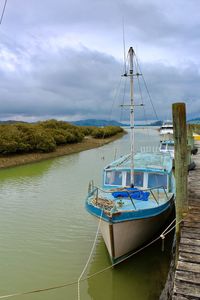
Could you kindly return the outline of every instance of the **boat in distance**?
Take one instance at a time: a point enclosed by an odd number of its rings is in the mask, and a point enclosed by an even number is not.
[[[129,50],[130,67],[129,74],[124,74],[130,78],[130,153],[125,155],[105,166],[103,173],[103,183],[101,188],[94,185],[93,181],[89,183],[88,193],[85,204],[87,211],[99,221],[100,229],[110,257],[112,264],[122,261],[138,248],[148,242],[163,226],[169,217],[174,206],[174,191],[173,160],[169,153],[156,152],[147,152],[135,153],[134,148],[134,107],[135,107],[133,95],[133,77],[138,75],[133,73],[133,57],[135,54],[132,46]]]
[[[163,122],[163,123],[159,130],[161,136],[164,135],[169,135],[173,136],[173,123],[170,121],[165,121],[167,122]]]

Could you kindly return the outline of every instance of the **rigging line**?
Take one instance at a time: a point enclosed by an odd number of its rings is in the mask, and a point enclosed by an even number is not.
[[[108,120],[111,121],[111,118],[114,108],[115,101],[119,94],[121,83],[122,79],[120,76],[120,79],[115,89],[115,90],[112,103],[110,112]],[[103,143],[100,139],[99,144],[100,148],[103,144]],[[105,133],[104,131],[102,138],[104,141],[105,137]]]
[[[116,87],[115,90],[113,97],[112,106],[111,104],[111,109],[110,113],[109,120],[111,120],[111,117],[113,113],[114,107],[115,102],[116,100],[119,96],[121,85],[122,80],[122,76],[120,76],[119,82],[118,82]],[[122,72],[123,74],[123,69]]]
[[[156,238],[152,241],[138,250],[131,254],[127,257],[123,259],[116,263],[109,266],[90,275],[84,278],[80,279],[80,282],[88,280],[93,277],[102,273],[110,269],[127,259],[141,251],[149,246],[154,243],[161,238],[162,234],[164,235],[165,236],[173,229],[174,229],[176,225],[180,224],[181,222],[185,220],[185,218],[184,218],[181,220],[174,226],[169,230],[166,233],[166,231],[169,227],[169,226],[165,229],[161,235]],[[77,279],[76,281],[60,285],[47,288],[40,289],[24,292],[16,293],[0,296],[0,299],[4,299],[8,298],[30,294],[52,290],[61,288],[77,284],[78,283]],[[170,225],[176,220],[174,219],[171,223]],[[103,209],[102,210],[103,212]]]
[[[0,26],[2,23],[3,19],[6,7],[7,1],[8,0],[5,0],[4,5],[0,19]]]
[[[80,297],[80,283],[81,279],[83,276],[88,266],[92,256],[94,249],[95,248],[98,236],[101,222],[103,213],[104,207],[102,207],[101,214],[99,221],[98,227],[96,233],[92,248],[91,249],[90,254],[86,263],[83,269],[83,270],[80,275],[78,279],[78,300],[82,299]]]
[[[121,86],[122,78],[121,76],[118,84],[118,86],[117,84],[116,90],[113,97],[113,103],[112,101],[111,111],[109,119],[111,120],[112,112],[113,114],[114,105],[116,100],[119,95],[120,88]]]
[[[150,100],[151,104],[157,120],[159,120],[159,119],[154,106],[151,95],[150,94],[149,89],[148,89],[146,81],[142,73],[139,63],[137,56],[135,54],[135,58],[138,66],[139,71],[142,75],[142,76],[146,90]]]
[[[125,77],[125,80],[123,92],[122,104],[120,114],[120,121],[122,121],[123,113],[123,108],[125,101],[125,95],[127,84],[127,77]]]
[[[137,75],[138,86],[141,99],[142,105],[144,106],[142,106],[144,114],[144,118],[147,126],[147,121],[146,110],[144,104],[143,98],[142,91],[139,78]],[[147,132],[148,136],[150,136],[149,129],[150,128],[147,128]]]

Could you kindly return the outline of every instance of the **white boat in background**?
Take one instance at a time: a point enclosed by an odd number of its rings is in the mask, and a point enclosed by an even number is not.
[[[163,140],[161,141],[160,142],[160,149],[159,147],[160,152],[165,153],[169,153],[173,160],[174,158],[174,140]]]
[[[173,123],[170,121],[165,121],[167,122],[163,122],[163,123],[159,130],[161,136],[162,135],[172,135],[173,137]]]
[[[123,156],[107,165],[104,169],[103,174],[103,184],[101,188],[94,185],[92,181],[89,186],[89,190],[86,200],[86,210],[100,222],[100,229],[109,254],[113,264],[125,258],[132,252],[150,240],[161,228],[167,220],[171,212],[174,205],[174,190],[173,161],[169,153],[147,153],[143,152],[134,154],[134,115],[133,78],[136,74],[133,71],[133,58],[135,54],[132,47],[129,49],[130,71],[125,75],[130,77],[130,110],[131,146],[130,144],[131,153]]]

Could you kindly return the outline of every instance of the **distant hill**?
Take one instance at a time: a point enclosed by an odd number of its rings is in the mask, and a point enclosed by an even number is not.
[[[187,121],[187,123],[195,124],[199,124],[200,122],[200,118],[198,117],[199,118],[195,118]]]
[[[77,126],[93,126],[97,127],[108,126],[116,126],[125,127],[130,126],[130,124],[126,124],[113,120],[108,121],[108,120],[90,119],[84,119],[86,120],[82,120],[69,122],[65,121],[68,123],[70,123]],[[10,120],[2,121],[0,119],[0,124],[9,124],[24,123],[28,123],[30,122],[18,121],[14,120]],[[156,121],[149,124],[140,124],[135,126],[161,126],[163,122],[161,121]],[[199,122],[200,124],[200,118],[198,119],[199,118],[188,121],[189,122],[193,122],[191,121],[199,120],[198,124]],[[32,123],[36,123],[38,122],[34,122]]]
[[[164,121],[159,121],[161,120],[157,121],[156,121],[149,124],[149,126],[162,126],[163,122]]]
[[[93,126],[97,127],[106,126],[129,126],[126,124],[124,124],[113,120],[109,121],[105,120],[91,119],[88,119],[84,120],[75,121],[71,122],[65,121],[63,122],[74,124],[72,125],[83,126]],[[11,124],[22,123],[26,123],[28,122],[12,120],[8,120],[4,121],[0,120],[0,124]]]
[[[142,123],[144,124],[138,124],[135,126],[162,126],[163,122],[164,121],[157,121],[147,124]]]
[[[106,126],[127,126],[127,124],[124,124],[113,120],[109,121],[105,120],[91,119],[85,119],[87,120],[82,120],[71,122],[73,124],[79,126],[93,126],[97,127]]]
[[[28,123],[23,121],[10,120],[2,121],[0,119],[0,124],[6,124],[4,125],[9,124],[7,125],[11,124],[22,123]]]

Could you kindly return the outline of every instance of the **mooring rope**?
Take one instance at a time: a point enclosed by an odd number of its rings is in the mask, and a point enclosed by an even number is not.
[[[88,259],[83,269],[83,270],[80,275],[78,279],[78,300],[80,300],[80,283],[81,279],[85,272],[87,268],[93,253],[94,249],[95,248],[98,236],[101,222],[103,213],[104,207],[102,207],[101,214],[99,221],[98,226],[95,237],[92,248],[91,249]]]
[[[92,249],[89,256],[88,260],[78,280],[71,282],[62,284],[55,286],[33,290],[32,291],[22,292],[4,295],[0,296],[0,299],[5,299],[13,297],[26,295],[35,293],[44,292],[46,291],[58,289],[78,284],[78,299],[80,299],[80,282],[88,280],[93,277],[98,275],[110,269],[128,259],[151,245],[157,241],[161,238],[162,240],[168,234],[178,225],[185,220],[185,218],[181,219],[178,223],[172,226],[172,225],[176,220],[176,218],[170,223],[160,235],[150,242],[144,246],[134,252],[125,258],[109,266],[90,275],[84,278],[82,278],[87,268],[93,252],[97,239],[99,231],[100,225],[100,223],[102,219],[103,209],[102,210],[101,217],[98,226],[94,242],[93,243]]]

